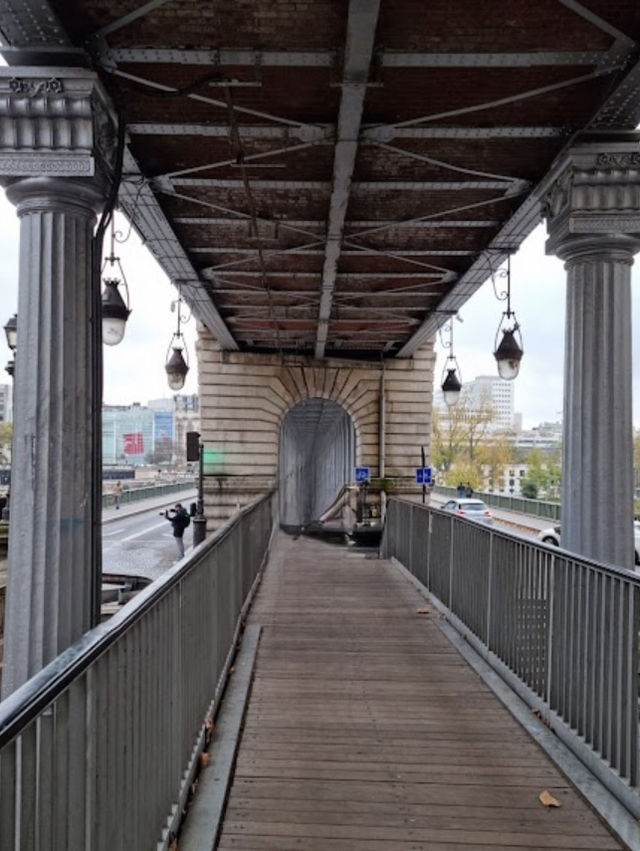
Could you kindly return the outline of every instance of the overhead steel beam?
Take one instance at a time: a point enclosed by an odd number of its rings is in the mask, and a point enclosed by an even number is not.
[[[477,254],[477,250],[439,249],[435,248],[430,250],[418,249],[394,249],[394,254],[400,256],[431,256],[435,255],[448,256],[466,256]],[[231,246],[223,247],[199,246],[188,248],[191,254],[203,253],[208,254],[258,255],[259,248],[240,248]],[[324,250],[320,248],[311,249],[302,247],[295,252],[298,256],[319,256],[324,254]],[[341,257],[363,257],[367,254],[366,250],[341,250]],[[294,253],[293,249],[287,249],[277,253]],[[268,251],[264,256],[269,256]],[[210,267],[214,269],[219,267]]]
[[[121,183],[118,199],[123,210],[164,270],[174,284],[180,282],[183,295],[195,314],[208,328],[224,349],[238,349],[237,343],[209,298],[201,299],[204,286],[173,231],[158,202],[147,183],[135,184],[130,181]],[[138,174],[139,181],[143,180],[137,164],[131,153],[126,148],[123,166],[126,173],[130,175]]]
[[[377,272],[337,272],[336,277],[342,281],[347,280],[366,280],[375,278],[394,279],[434,278],[438,280],[442,279],[442,273],[436,272],[423,272],[399,273],[387,271]],[[321,271],[316,272],[288,270],[282,270],[272,271],[267,268],[266,273],[270,277],[284,277],[296,279],[311,278],[317,279],[321,277]],[[239,278],[259,278],[265,274],[260,270],[231,271],[227,270],[223,274],[228,283],[234,275]],[[200,270],[201,274],[207,278],[211,277],[215,278],[217,274],[216,267],[211,267]]]
[[[497,220],[454,219],[436,220],[417,219],[409,222],[400,220],[353,220],[345,222],[345,228],[367,229],[381,227],[386,229],[395,227],[436,228],[479,228],[496,227],[501,223]],[[215,225],[224,226],[247,225],[249,218],[176,216],[172,219],[176,223],[190,225]],[[309,228],[315,227],[325,228],[327,223],[323,220],[271,220],[263,219],[258,221],[278,226]]]
[[[481,103],[435,113],[428,114],[410,119],[379,126],[397,128],[414,126],[457,116],[471,114],[527,100],[597,79],[603,76],[610,75],[623,67],[624,62],[621,58],[619,63],[610,65],[605,68],[547,85],[525,90],[514,94]]]
[[[117,63],[203,65],[212,67],[231,66],[256,68],[272,67],[330,68],[335,66],[337,59],[336,51],[283,51],[240,49],[196,49],[129,47],[114,47],[103,53],[101,58],[103,63],[112,65]],[[541,51],[499,52],[446,52],[436,53],[385,50],[376,54],[376,62],[379,67],[395,68],[520,67],[549,66],[595,66],[607,61],[608,51]],[[109,29],[105,28],[100,33],[107,33]]]
[[[91,38],[93,39],[107,35],[120,29],[135,21],[151,12],[170,1],[168,0],[149,0],[149,2],[143,4],[126,15],[122,16],[105,26],[96,31]]]
[[[433,336],[444,321],[442,311],[449,310],[456,312],[475,293],[491,274],[524,240],[540,221],[540,201],[558,176],[558,169],[563,160],[562,152],[556,158],[550,170],[482,253],[478,259],[460,279],[439,305],[439,312],[431,314],[398,353],[398,357],[409,357],[425,342]],[[622,116],[633,128],[640,120],[640,99],[637,95],[640,85],[640,62],[636,62],[625,77],[598,110],[591,123],[590,128],[620,127]],[[570,148],[573,139],[569,139],[563,150]]]
[[[378,181],[361,181],[350,184],[352,192],[399,191],[455,191],[481,189],[508,189],[515,183],[524,183],[516,179],[505,178],[495,180],[437,181],[402,181],[398,180]],[[260,191],[270,190],[299,191],[303,190],[318,191],[326,191],[334,187],[327,181],[251,179],[251,188]],[[239,179],[213,178],[179,178],[170,178],[172,185],[180,187],[193,187],[235,189],[244,189],[244,182]],[[357,142],[349,143],[357,146]]]
[[[581,3],[576,0],[558,0],[558,2],[602,31],[613,37],[618,44],[628,49],[633,49],[635,46],[634,41],[626,34],[621,31]]]
[[[301,127],[306,126],[312,128],[312,133],[316,129],[314,125],[305,122],[292,120],[284,117],[238,105],[234,105],[234,110],[238,113],[250,115],[260,118],[270,120],[284,126]],[[127,73],[117,70],[107,68],[114,76],[128,80],[151,89],[166,92],[170,92],[180,95],[178,89],[140,76]],[[190,92],[182,96],[188,99],[218,107],[226,112],[228,104],[222,100]]]
[[[361,136],[361,145],[379,141],[387,142],[395,138],[424,139],[495,139],[555,138],[568,135],[567,128],[548,126],[454,127],[403,127],[369,126],[363,125]],[[239,126],[239,132],[242,138],[253,139],[271,139],[278,140],[297,139],[304,142],[315,141],[317,145],[332,145],[334,141],[335,127],[329,124],[286,126],[244,124]],[[133,135],[190,136],[213,137],[227,139],[229,132],[228,125],[215,124],[137,122],[127,126],[128,132]]]
[[[415,219],[410,222],[368,219],[355,219],[344,223],[345,228],[375,228],[379,226],[390,229],[396,225],[403,228],[409,227],[414,228],[491,228],[496,227],[501,223],[495,219],[440,219],[432,221],[425,219]],[[213,216],[176,216],[172,219],[176,224],[187,225],[217,225],[224,226],[247,225],[248,218],[220,218]],[[273,225],[306,228],[325,228],[327,223],[323,220],[303,219],[262,219],[258,221]]]
[[[319,359],[324,356],[337,269],[359,138],[379,11],[379,0],[350,0],[349,6],[340,105],[336,135],[333,175],[333,185],[330,202],[325,256],[322,277],[322,291],[316,336],[315,355]]]
[[[238,127],[239,133],[242,138],[253,139],[270,139],[279,140],[295,139],[305,142],[314,141],[318,144],[333,145],[333,135],[335,129],[333,125],[319,125],[311,127],[307,125],[295,126],[253,125],[243,124]],[[139,122],[128,125],[127,129],[130,134],[137,135],[186,136],[197,136],[221,138],[227,140],[229,136],[229,127],[225,124],[195,124],[144,122]]]

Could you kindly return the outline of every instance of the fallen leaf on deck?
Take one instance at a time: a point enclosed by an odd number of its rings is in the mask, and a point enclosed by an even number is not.
[[[539,800],[544,806],[551,807],[560,807],[561,805],[559,801],[545,789],[539,796]]]
[[[202,768],[206,767],[209,763],[211,758],[209,754],[205,752],[203,752],[200,756],[200,763]]]
[[[428,608],[418,608],[415,613],[418,614],[428,614],[430,613],[430,609]]]

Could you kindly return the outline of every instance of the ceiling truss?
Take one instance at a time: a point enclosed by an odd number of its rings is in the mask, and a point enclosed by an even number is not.
[[[499,0],[490,21],[474,0],[458,0],[455,19],[438,3],[416,16],[409,0],[350,0],[349,4],[319,0],[280,17],[286,0],[254,0],[250,14],[238,15],[238,3],[222,0],[197,13],[191,0],[104,3],[94,0],[22,0],[2,26],[3,53],[10,63],[80,62],[88,53],[116,103],[126,104],[127,146],[119,202],[173,281],[225,349],[289,350],[316,356],[406,357],[428,342],[540,220],[540,203],[562,151],[584,131],[625,132],[640,123],[640,13],[634,0],[543,0],[538,5]]]

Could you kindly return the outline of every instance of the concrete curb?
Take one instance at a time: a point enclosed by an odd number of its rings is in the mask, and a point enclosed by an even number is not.
[[[185,489],[185,491],[180,491],[162,496],[154,497],[123,506],[119,509],[111,508],[103,509],[102,518],[102,524],[106,525],[122,518],[137,515],[156,508],[161,508],[173,505],[178,501],[195,500],[197,496],[197,492],[193,489]],[[108,516],[104,513],[108,511]]]
[[[213,739],[208,751],[210,763],[199,775],[198,789],[182,827],[179,840],[180,851],[202,851],[215,848],[221,827],[241,736],[242,726],[249,698],[261,631],[261,626],[249,626],[244,630],[241,647],[235,660],[233,676],[229,680],[214,730]]]

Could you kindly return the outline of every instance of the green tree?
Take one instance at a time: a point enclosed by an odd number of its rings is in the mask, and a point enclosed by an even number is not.
[[[489,482],[489,487],[495,488],[502,477],[506,466],[514,464],[515,460],[514,448],[506,434],[498,434],[488,440],[478,447],[478,457],[484,469],[485,475]]]
[[[533,482],[528,480],[524,480],[521,485],[521,492],[523,497],[529,499],[537,499],[538,495],[538,490],[537,485]]]
[[[444,413],[434,410],[432,424],[432,459],[435,466],[445,473],[451,469],[453,465],[467,463],[473,468],[477,468],[479,464],[478,452],[480,444],[486,439],[489,425],[493,417],[493,409],[487,398],[483,399],[478,403],[462,393],[456,405],[451,407]]]
[[[12,425],[11,423],[3,422],[0,425],[0,464],[9,464],[11,460]]]
[[[557,498],[559,494],[561,471],[558,451],[546,452],[534,447],[526,456],[526,463],[528,468],[526,481],[531,483],[536,487],[538,492],[543,491],[547,497]]]

